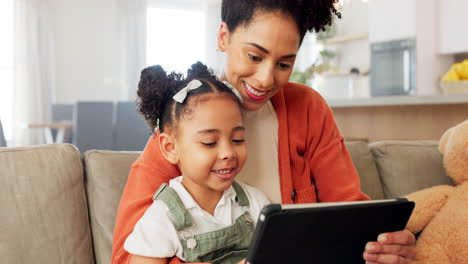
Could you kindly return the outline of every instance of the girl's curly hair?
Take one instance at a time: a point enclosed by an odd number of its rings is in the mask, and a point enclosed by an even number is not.
[[[179,119],[182,113],[189,112],[188,105],[192,98],[203,94],[214,93],[227,93],[236,102],[240,105],[239,99],[235,95],[230,89],[217,79],[212,70],[200,62],[196,62],[187,70],[187,77],[180,73],[174,72],[167,73],[160,65],[151,66],[142,70],[137,92],[137,109],[143,116],[152,130],[158,128],[163,133],[165,128],[173,127]],[[172,97],[194,79],[200,80],[203,84],[199,88],[190,91],[183,103],[177,103]]]
[[[248,25],[253,19],[256,11],[279,11],[295,20],[300,34],[300,38],[301,42],[307,31],[313,31],[317,32],[325,30],[325,26],[332,24],[334,16],[341,18],[341,14],[335,7],[339,0],[222,0],[221,16],[222,20],[227,24],[229,31],[233,32],[240,25]]]

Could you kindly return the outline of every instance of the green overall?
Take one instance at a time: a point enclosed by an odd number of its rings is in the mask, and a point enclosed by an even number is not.
[[[219,230],[209,232],[195,235],[190,235],[180,240],[183,247],[183,252],[186,262],[206,262],[218,264],[234,264],[246,257],[247,251],[252,238],[254,227],[252,219],[247,210],[237,218],[234,224]],[[166,184],[163,184],[155,194],[153,198],[161,201],[165,203],[171,214],[171,220],[176,230],[179,231],[192,227],[192,219],[190,214],[183,204],[176,192]],[[234,181],[232,185],[236,193],[236,201],[241,207],[249,207],[249,201],[242,187]]]

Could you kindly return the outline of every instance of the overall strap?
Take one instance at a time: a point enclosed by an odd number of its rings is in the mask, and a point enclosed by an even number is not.
[[[236,193],[236,200],[240,206],[249,206],[249,201],[245,192],[243,189],[240,185],[240,184],[235,181],[233,181],[232,186],[234,189]]]
[[[153,197],[154,200],[159,200],[165,203],[168,208],[171,215],[171,220],[173,223],[176,230],[179,231],[191,226],[192,226],[192,218],[180,199],[177,193],[170,187],[164,182],[156,192]]]

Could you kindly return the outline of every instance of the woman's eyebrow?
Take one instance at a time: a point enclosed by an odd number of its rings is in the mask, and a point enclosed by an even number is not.
[[[245,43],[255,47],[263,52],[267,54],[271,54],[270,53],[267,49],[263,47],[258,44],[250,42],[247,42]],[[281,56],[281,58],[292,58],[296,57],[296,54],[288,54],[290,55]]]

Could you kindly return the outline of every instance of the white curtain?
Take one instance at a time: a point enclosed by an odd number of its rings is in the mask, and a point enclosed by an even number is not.
[[[28,125],[32,123],[45,123],[50,121],[50,112],[55,80],[54,75],[54,38],[51,28],[50,13],[52,9],[48,0],[15,0],[15,62],[15,68],[13,102],[13,142],[14,146],[23,146],[44,143],[42,130],[36,129],[29,129]]]
[[[203,2],[203,9],[205,13],[206,19],[205,27],[206,31],[205,35],[206,37],[205,43],[206,43],[205,53],[206,55],[206,62],[210,67],[214,69],[216,73],[220,73],[222,70],[225,55],[221,52],[217,52],[217,37],[221,22],[221,0],[207,0]]]
[[[198,2],[194,1],[153,0],[115,0],[117,5],[118,15],[120,23],[119,27],[121,38],[121,66],[122,100],[134,100],[136,97],[136,91],[141,71],[146,65],[146,11],[148,6],[156,7],[154,6],[163,7],[168,6],[173,7],[175,5],[187,3],[194,4]],[[206,38],[205,43],[207,43],[205,54],[207,54],[206,63],[217,71],[221,69],[224,54],[216,52],[217,44],[216,38],[221,20],[220,14],[221,12],[221,0],[201,0],[200,3],[202,8],[206,14]],[[164,38],[160,41],[169,41]]]
[[[122,73],[121,77],[122,89],[122,100],[136,100],[136,92],[141,70],[146,66],[146,16],[147,0],[116,0],[119,20],[119,27],[121,39],[121,69]]]

